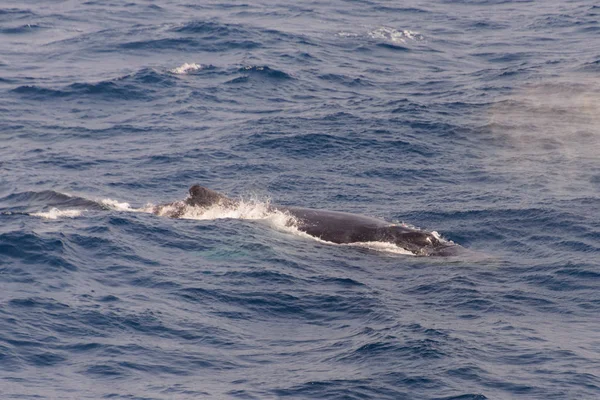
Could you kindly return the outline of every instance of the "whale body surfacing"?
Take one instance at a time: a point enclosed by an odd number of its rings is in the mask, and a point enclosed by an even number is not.
[[[416,255],[428,256],[432,255],[443,256],[456,255],[461,246],[442,239],[434,233],[401,225],[393,224],[377,218],[343,212],[332,211],[274,205],[269,205],[269,211],[277,211],[290,215],[290,224],[300,231],[322,240],[338,244],[377,242],[391,243]],[[180,218],[185,212],[187,207],[208,208],[214,206],[232,208],[238,206],[239,202],[210,189],[195,184],[189,190],[189,197],[185,200],[154,207],[153,213],[174,218]]]

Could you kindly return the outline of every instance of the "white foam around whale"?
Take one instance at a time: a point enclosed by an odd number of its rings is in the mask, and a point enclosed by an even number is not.
[[[242,199],[233,206],[227,206],[220,204],[216,204],[209,207],[196,207],[188,205],[183,201],[165,205],[154,206],[149,204],[142,209],[144,211],[154,213],[160,216],[170,216],[173,212],[181,210],[181,214],[177,218],[184,219],[206,220],[227,219],[263,220],[267,222],[273,227],[277,229],[286,230],[294,225],[295,218],[286,213],[270,208],[270,201],[260,201],[255,199],[247,200]]]
[[[61,210],[57,208],[53,208],[48,211],[44,212],[30,213],[29,215],[43,218],[55,220],[59,218],[65,218],[63,217],[72,218],[77,217],[81,215],[84,210]]]
[[[125,202],[120,202],[116,200],[110,199],[103,199],[99,202],[103,205],[112,209],[118,210],[121,211],[136,211],[136,209],[132,208],[129,203]]]
[[[169,218],[175,212],[181,212],[177,219],[207,220],[230,219],[256,220],[265,223],[276,230],[330,245],[356,247],[389,253],[407,255],[414,255],[413,253],[400,247],[395,244],[386,242],[362,242],[338,244],[320,239],[297,229],[295,217],[285,212],[271,209],[269,200],[261,201],[257,199],[241,200],[234,206],[227,206],[220,204],[216,204],[210,207],[196,207],[188,205],[183,201],[176,202],[165,205],[158,205],[148,204],[139,208],[132,207],[129,203],[107,198],[99,201],[100,204],[116,211],[125,212],[150,213]],[[29,214],[31,215],[48,219],[71,218],[79,217],[86,210],[61,210],[54,208],[49,211]],[[436,231],[431,233],[438,239],[444,241]]]
[[[413,253],[400,247],[395,244],[387,242],[360,242],[339,244],[323,240],[319,238],[297,229],[295,217],[285,212],[274,210],[269,206],[269,201],[247,200],[242,200],[232,207],[229,207],[217,204],[207,208],[194,207],[187,205],[183,202],[177,202],[167,205],[156,206],[148,205],[144,208],[144,212],[153,212],[160,216],[167,216],[181,207],[183,207],[183,212],[178,218],[183,219],[210,220],[228,218],[235,219],[258,220],[269,225],[273,229],[330,245],[356,247],[397,254],[408,255],[414,255]]]

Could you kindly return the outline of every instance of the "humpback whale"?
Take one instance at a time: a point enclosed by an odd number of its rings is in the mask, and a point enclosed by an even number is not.
[[[444,256],[455,255],[461,247],[451,242],[440,239],[436,234],[427,231],[391,223],[381,219],[349,213],[288,206],[269,205],[269,211],[281,211],[291,216],[290,222],[299,230],[322,240],[334,243],[341,244],[368,242],[383,242],[392,243],[416,255],[428,256],[433,255]],[[206,208],[216,205],[223,207],[234,207],[240,203],[210,189],[194,184],[189,190],[189,196],[185,200],[154,207],[153,213],[174,218],[178,218],[182,216],[188,206]]]

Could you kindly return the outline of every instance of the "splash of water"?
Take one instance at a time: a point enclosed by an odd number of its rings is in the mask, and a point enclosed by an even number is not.
[[[53,208],[48,211],[44,212],[30,213],[29,215],[42,218],[54,220],[65,217],[70,218],[74,218],[79,216],[86,210],[61,210],[57,208]]]

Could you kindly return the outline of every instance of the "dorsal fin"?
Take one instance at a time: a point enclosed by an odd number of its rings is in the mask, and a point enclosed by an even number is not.
[[[190,187],[189,191],[190,197],[185,201],[190,205],[200,207],[206,207],[210,206],[214,204],[221,203],[228,205],[233,202],[225,196],[217,192],[207,188],[201,186],[197,184]]]

